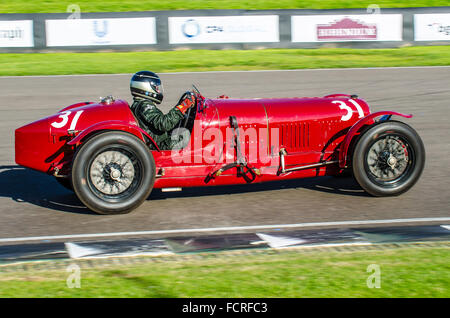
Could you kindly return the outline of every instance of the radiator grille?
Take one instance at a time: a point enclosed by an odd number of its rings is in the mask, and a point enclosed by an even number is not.
[[[280,144],[287,148],[287,149],[292,151],[301,150],[308,147],[310,142],[309,135],[309,123],[301,123],[295,122],[297,123],[292,123],[282,124],[279,126],[280,132]]]

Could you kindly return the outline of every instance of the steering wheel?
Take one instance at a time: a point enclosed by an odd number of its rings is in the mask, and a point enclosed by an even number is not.
[[[182,128],[180,127],[186,128],[189,120],[192,109],[192,108],[197,106],[197,99],[196,94],[190,91],[186,91],[181,97],[177,105],[181,104],[186,98],[190,99],[190,100],[193,104],[184,115],[184,117],[180,122],[178,126],[178,128]]]

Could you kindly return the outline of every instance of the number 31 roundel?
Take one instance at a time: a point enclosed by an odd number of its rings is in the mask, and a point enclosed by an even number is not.
[[[60,121],[56,121],[50,124],[54,127],[57,128],[62,128],[67,125],[68,121],[69,121],[69,117],[72,112],[70,111],[63,111],[59,117],[62,120]],[[78,120],[80,117],[83,110],[79,110],[81,111],[77,111],[72,119],[69,129],[70,130],[75,130],[76,125]]]
[[[331,102],[339,105],[339,108],[346,111],[346,115],[345,113],[341,118],[342,121],[347,121],[351,119],[353,115],[353,109],[343,101],[339,101],[337,100]],[[353,104],[355,107],[358,113],[358,118],[360,118],[364,117],[364,113],[360,105],[355,101],[351,99],[348,101]]]

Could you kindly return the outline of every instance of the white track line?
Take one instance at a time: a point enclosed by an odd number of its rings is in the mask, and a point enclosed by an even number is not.
[[[331,68],[309,69],[298,69],[276,70],[251,70],[229,71],[203,71],[181,72],[158,72],[158,74],[171,75],[194,74],[207,74],[230,73],[250,73],[273,72],[298,72],[321,71],[342,71],[365,70],[385,70],[408,69],[429,69],[450,68],[450,66],[406,66],[402,67],[371,67],[363,68],[365,67],[355,68]],[[56,77],[84,77],[107,76],[130,76],[134,73],[116,73],[114,74],[78,74],[56,75],[34,75],[12,76],[0,76],[0,79],[5,78],[23,78]]]
[[[0,243],[15,242],[53,240],[67,239],[92,238],[109,237],[128,236],[157,235],[178,234],[210,232],[220,232],[258,230],[281,229],[288,229],[312,227],[339,226],[365,225],[378,224],[412,223],[419,222],[446,222],[450,221],[450,217],[439,217],[435,218],[417,218],[395,219],[373,220],[336,221],[334,222],[320,222],[273,225],[262,225],[248,226],[226,227],[206,228],[188,229],[160,230],[147,231],[104,233],[81,234],[67,235],[45,236],[26,237],[6,238],[0,239]]]

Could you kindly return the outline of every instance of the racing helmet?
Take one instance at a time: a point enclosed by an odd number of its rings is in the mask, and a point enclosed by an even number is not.
[[[161,103],[163,99],[163,89],[161,81],[158,75],[152,72],[148,71],[141,71],[134,74],[131,79],[130,84],[130,88],[132,96],[151,100],[157,104]]]

